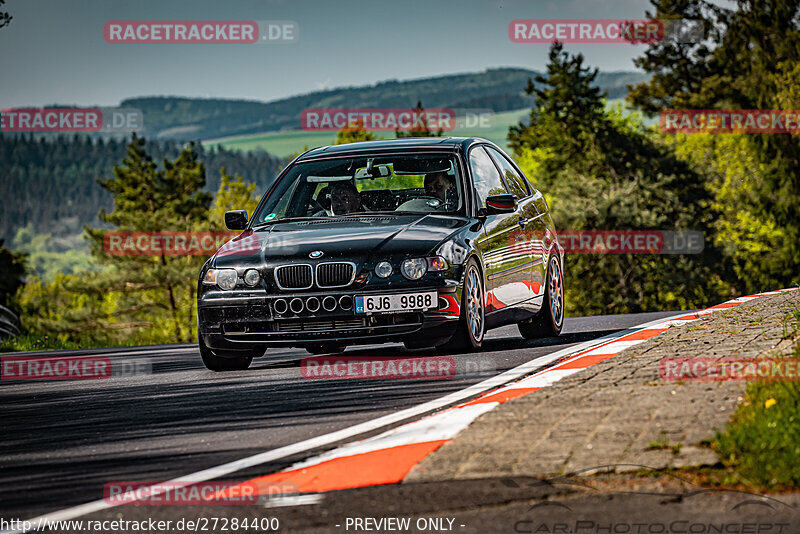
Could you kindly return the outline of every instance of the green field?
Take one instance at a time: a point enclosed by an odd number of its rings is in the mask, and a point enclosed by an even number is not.
[[[221,146],[227,149],[250,151],[260,148],[275,156],[286,157],[303,151],[305,147],[311,148],[333,144],[337,134],[330,132],[309,132],[301,130],[293,130],[222,138],[203,141],[205,147]],[[505,149],[507,145],[506,137],[510,126],[516,124],[523,118],[528,116],[530,109],[522,109],[495,114],[493,123],[490,128],[456,128],[447,135],[462,137],[482,137],[494,142]],[[608,107],[625,102],[620,98],[608,101]],[[394,134],[390,132],[377,133],[378,137],[394,138]]]
[[[310,132],[298,130],[274,132],[209,140],[203,142],[205,147],[221,146],[227,149],[234,149],[249,151],[260,148],[276,156],[285,157],[302,151],[306,145],[310,148],[328,145],[335,142],[336,134],[331,132]],[[501,113],[493,116],[494,122],[491,128],[456,128],[447,134],[453,136],[473,136],[486,138],[496,143],[502,147],[506,147],[506,136],[510,125],[515,124],[529,113],[530,109],[524,109]],[[394,138],[394,134],[390,132],[378,132],[378,137]]]

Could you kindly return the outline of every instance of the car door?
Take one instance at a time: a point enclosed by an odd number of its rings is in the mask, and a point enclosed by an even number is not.
[[[484,234],[477,244],[484,260],[485,276],[487,281],[486,294],[486,312],[491,313],[516,304],[530,298],[530,291],[523,281],[529,279],[530,265],[530,253],[526,247],[514,246],[515,233],[519,230],[520,210],[511,213],[487,215],[484,224]],[[487,152],[483,145],[472,147],[469,154],[469,161],[473,184],[479,208],[486,208],[486,197],[496,194],[504,194],[508,191],[501,177],[499,169]]]
[[[546,240],[547,222],[545,218],[546,209],[541,209],[545,204],[541,193],[533,189],[522,173],[506,155],[491,147],[485,148],[501,171],[507,190],[518,199],[519,209],[518,229],[510,235],[514,248],[524,248],[528,255],[528,278],[520,281],[528,286],[527,300],[544,294],[544,282],[547,256],[544,241]]]

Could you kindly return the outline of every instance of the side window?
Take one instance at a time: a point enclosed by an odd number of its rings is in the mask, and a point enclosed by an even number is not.
[[[475,147],[469,154],[469,158],[472,175],[473,184],[478,198],[479,206],[485,207],[487,197],[496,194],[503,194],[506,192],[496,167],[490,158],[482,147]]]
[[[487,150],[491,155],[502,171],[508,188],[508,192],[512,194],[518,199],[525,198],[531,194],[530,189],[525,179],[520,174],[511,164],[506,157],[491,147],[487,147]]]

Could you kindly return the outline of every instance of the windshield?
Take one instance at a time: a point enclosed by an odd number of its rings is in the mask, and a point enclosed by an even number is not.
[[[288,218],[305,217],[328,217],[379,212],[414,213],[457,213],[463,211],[463,192],[455,156],[430,154],[420,155],[403,154],[335,159],[295,164],[283,177],[254,216],[255,225]]]

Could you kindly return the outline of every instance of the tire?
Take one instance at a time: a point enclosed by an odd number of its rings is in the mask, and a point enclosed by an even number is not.
[[[201,357],[204,364],[209,370],[216,372],[243,370],[248,369],[254,357],[263,355],[264,350],[260,349],[254,349],[250,351],[242,352],[212,350],[204,344],[202,337],[199,336],[199,345]]]
[[[305,347],[305,350],[310,353],[315,355],[328,354],[336,354],[341,353],[345,351],[348,345],[344,345],[333,343],[322,343],[320,344],[309,345]]]
[[[561,332],[563,326],[564,312],[564,300],[563,277],[558,256],[552,256],[549,262],[547,274],[546,289],[542,307],[535,317],[525,322],[518,323],[519,332],[524,338],[529,339],[558,336]]]
[[[485,323],[485,294],[482,274],[475,259],[471,258],[466,265],[463,284],[460,315],[456,332],[450,340],[437,348],[444,351],[476,351],[481,349],[486,330]]]

